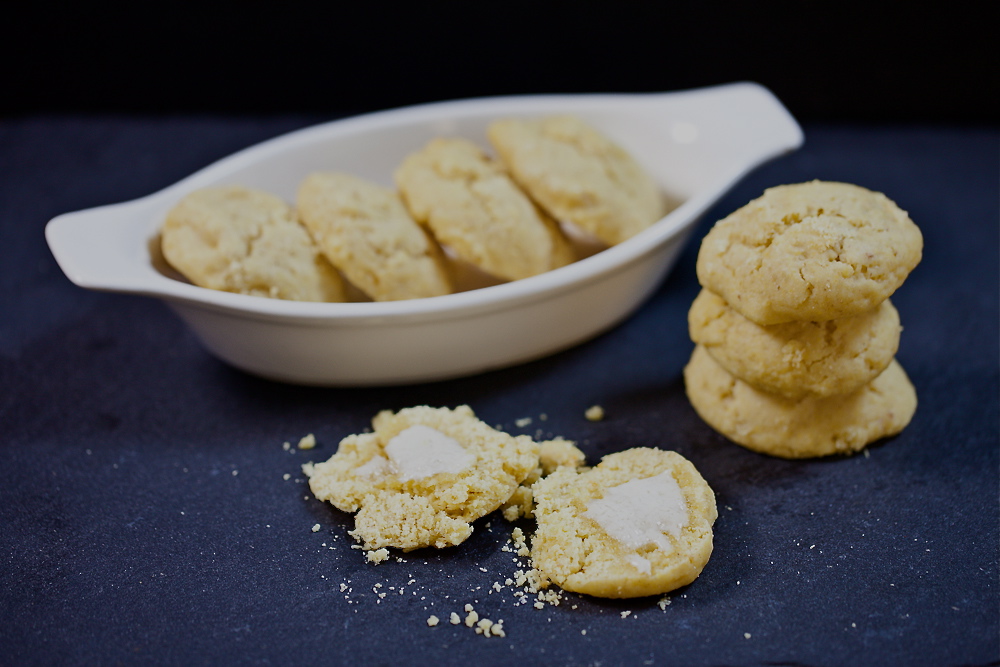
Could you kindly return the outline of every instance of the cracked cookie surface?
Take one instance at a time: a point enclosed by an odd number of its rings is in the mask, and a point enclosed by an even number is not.
[[[574,258],[572,248],[555,221],[543,213],[512,181],[501,164],[489,158],[472,142],[459,138],[439,138],[432,141],[421,150],[408,156],[395,172],[395,179],[408,208],[417,221],[428,226],[440,242],[448,247],[461,259],[496,277],[507,280],[516,280],[536,275],[570,263]]]
[[[348,436],[341,441],[337,451],[328,461],[304,466],[314,496],[346,512],[356,513],[353,535],[367,551],[392,546],[406,551],[431,546],[441,548],[462,543],[472,532],[471,522],[499,508],[538,465],[540,446],[527,436],[512,436],[483,424],[467,405],[452,409],[418,406],[394,412],[382,411],[372,420],[373,432]]]
[[[290,207],[278,197],[267,193],[236,186],[199,189],[182,198],[168,213],[161,231],[161,248],[166,261],[194,284],[201,287],[256,296],[302,301],[342,301],[344,297],[343,283],[338,273],[321,253],[306,230],[296,219]]]
[[[620,243],[650,226],[666,213],[665,200],[657,185],[631,155],[594,128],[575,116],[555,116],[536,120],[506,119],[493,122],[488,129],[488,138],[515,180],[536,201],[556,219],[573,224],[609,245]]]
[[[855,315],[875,308],[898,288],[921,259],[923,241],[919,229],[902,209],[884,195],[852,184],[814,181],[774,187],[717,223],[703,240],[697,260],[697,276],[702,285],[719,295],[736,311],[758,324],[769,325],[798,320],[822,321]]]
[[[760,389],[792,398],[850,393],[877,377],[891,362],[898,348],[901,328],[898,313],[888,299],[872,310],[859,315],[821,322],[797,321],[762,327],[741,316],[716,294],[703,289],[692,305],[688,315],[690,337],[694,342],[702,345],[715,360],[732,375]]]
[[[712,428],[731,440],[749,449],[774,456],[793,459],[852,453],[879,439],[897,434],[909,423],[916,409],[917,401],[915,390],[899,363],[895,360],[875,379],[852,393],[821,398],[790,399],[758,390],[727,372],[699,344],[684,371],[686,392],[694,409]]]
[[[420,226],[411,218],[396,192],[352,175],[340,172],[317,172],[309,175],[299,186],[297,198],[299,216],[329,260],[360,290],[376,301],[392,301],[436,296],[451,293],[452,287],[441,250]]]
[[[713,525],[718,515],[714,493],[692,463],[675,452],[649,448],[635,448],[605,456],[597,466],[582,472],[570,467],[560,468],[534,484],[536,531],[532,539],[531,556],[534,567],[562,589],[606,598],[631,598],[665,593],[695,581],[708,561],[713,549]]]

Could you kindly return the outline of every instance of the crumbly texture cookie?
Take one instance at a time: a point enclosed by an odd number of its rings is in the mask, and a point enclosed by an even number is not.
[[[702,346],[697,346],[684,372],[687,394],[695,410],[711,427],[734,442],[761,453],[791,459],[853,453],[882,438],[897,434],[909,423],[916,409],[917,401],[915,390],[899,363],[895,360],[873,381],[852,393],[822,398],[789,399],[759,390],[733,376],[720,366]]]
[[[763,326],[796,320],[825,321],[870,311],[896,291],[922,257],[922,235],[909,216],[885,195],[846,183],[816,181],[770,188],[762,196],[719,221],[703,239],[697,261],[697,275],[702,285],[724,298],[730,306],[749,319]]]
[[[437,296],[450,293],[452,286],[441,249],[410,216],[396,192],[352,175],[339,172],[312,173],[300,184],[297,196],[297,205],[300,218],[313,235],[322,251],[356,287],[376,301],[388,301]]]
[[[367,550],[394,547],[405,551],[428,546],[443,547],[459,544],[472,534],[472,521],[499,508],[538,465],[539,445],[526,436],[510,436],[481,422],[467,405],[451,409],[417,406],[396,412],[382,411],[372,420],[373,432],[348,436],[341,441],[337,453],[327,461],[303,467],[315,498],[328,501],[343,512],[357,512],[355,528],[350,534]]]
[[[520,191],[498,162],[492,160],[475,144],[463,138],[439,138],[432,141],[421,150],[408,156],[395,172],[395,180],[410,211],[416,220],[430,228],[438,240],[454,251],[457,256],[491,275],[508,280],[523,279],[573,262],[573,252],[569,243],[553,220],[540,211],[524,193]]]
[[[202,189],[188,194],[169,211],[161,231],[161,248],[166,261],[197,286],[250,295],[301,301],[344,301],[344,286],[338,273],[317,248],[307,231],[299,223],[290,207],[279,198],[267,193],[236,186],[226,186]]]
[[[585,455],[572,441],[561,438],[540,442],[539,464],[518,487],[507,501],[502,504],[501,508],[504,518],[511,522],[521,518],[533,518],[534,505],[532,488],[535,482],[561,468],[580,469],[585,465]]]
[[[849,393],[870,382],[889,365],[897,351],[901,329],[898,313],[888,299],[872,310],[859,315],[821,322],[798,321],[768,326],[760,326],[741,316],[719,296],[703,289],[692,305],[688,315],[690,337],[696,343],[702,345],[715,360],[732,375],[759,389],[791,398],[818,397]]]
[[[665,199],[656,184],[632,156],[597,130],[577,117],[564,115],[537,119],[506,119],[493,122],[488,129],[488,138],[517,183],[557,220],[571,223],[611,245],[622,242],[650,226],[665,214]]]
[[[627,598],[661,594],[691,583],[700,575],[713,550],[712,526],[718,515],[713,491],[690,462],[677,453],[651,448],[636,448],[606,456],[597,466],[581,473],[572,468],[560,468],[534,485],[536,530],[532,540],[531,555],[534,567],[562,589],[601,597]]]

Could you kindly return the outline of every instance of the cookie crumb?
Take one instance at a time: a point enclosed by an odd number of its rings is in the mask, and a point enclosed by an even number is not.
[[[479,620],[478,613],[473,610],[468,610],[468,614],[465,620],[465,625],[470,628],[474,626]],[[471,605],[466,605],[467,608],[471,607]]]
[[[301,438],[298,444],[298,448],[302,450],[309,450],[313,449],[316,445],[316,440],[313,434],[311,433]]]
[[[750,639],[752,635],[748,632],[745,632],[744,634],[744,638],[746,639]]]
[[[631,611],[625,610],[627,611],[622,611],[620,614],[622,619],[624,619],[628,617],[631,613]]]
[[[605,416],[605,412],[602,406],[598,405],[593,405],[585,411],[585,416],[587,420],[594,422],[603,420]]]
[[[321,526],[318,522],[312,527],[311,531],[315,533],[315,532],[319,532],[320,528],[321,530]]]
[[[291,476],[290,473],[286,473],[284,474],[283,475],[283,480],[287,481],[289,480]]]
[[[461,623],[461,619],[459,615],[455,612],[451,612],[450,617],[450,623],[454,625],[458,625]]]
[[[435,615],[431,615],[431,616],[427,618],[426,622],[429,627],[433,627],[437,626],[439,622],[439,618]]]
[[[366,552],[366,557],[369,562],[375,564],[381,563],[389,558],[389,551],[385,548],[379,548],[381,549]]]

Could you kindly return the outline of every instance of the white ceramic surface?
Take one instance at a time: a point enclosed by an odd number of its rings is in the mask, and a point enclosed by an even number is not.
[[[663,94],[522,96],[444,102],[375,113],[314,126],[270,140],[234,154],[157,193],[133,201],[61,215],[47,224],[46,239],[61,268],[77,286],[165,298],[213,354],[236,367],[261,376],[299,384],[355,386],[417,382],[467,375],[534,359],[577,344],[613,326],[636,309],[654,290],[670,268],[698,218],[751,168],[802,145],[800,126],[770,92],[754,83],[739,84]],[[488,148],[484,130],[492,120],[510,116],[540,116],[571,112],[592,123],[633,154],[678,206],[655,225],[623,243],[568,266],[524,280],[428,299],[375,303],[307,303],[266,299],[200,288],[174,278],[157,262],[155,241],[167,210],[185,194],[208,185],[235,184],[266,190],[292,201],[298,183],[311,171],[338,169],[391,186],[392,172],[405,156],[436,136],[464,136]]]

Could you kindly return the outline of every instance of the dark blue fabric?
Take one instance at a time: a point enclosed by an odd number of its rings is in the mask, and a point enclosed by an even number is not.
[[[465,379],[397,388],[321,389],[280,385],[236,372],[208,355],[168,308],[153,299],[81,291],[61,274],[43,240],[44,223],[59,213],[146,195],[237,149],[322,118],[33,117],[0,121],[0,663],[5,664],[641,664],[923,665],[984,664],[1000,660],[998,576],[998,409],[1000,405],[997,129],[807,125],[805,147],[750,174],[707,215],[666,283],[636,315],[606,335],[541,361]],[[693,268],[697,244],[712,223],[772,185],[813,179],[845,180],[884,192],[908,210],[925,235],[924,261],[893,298],[905,328],[898,357],[916,386],[921,404],[905,432],[853,458],[791,462],[754,454],[728,442],[698,419],[685,396],[680,372],[692,349],[684,318],[698,290]],[[717,493],[720,511],[712,559],[697,582],[674,594],[664,611],[652,599],[604,601],[567,594],[559,607],[515,606],[511,589],[489,592],[518,568],[502,547],[511,529],[497,514],[480,521],[470,541],[455,550],[414,552],[374,567],[349,545],[350,518],[311,498],[299,465],[331,456],[342,436],[361,431],[380,408],[469,403],[485,421],[518,432],[576,439],[591,460],[634,445],[674,449],[693,461]],[[490,620],[503,619],[508,637],[488,639],[446,621],[468,603]],[[315,451],[289,453],[281,445],[311,432],[318,438]],[[593,403],[605,406],[606,420],[589,423],[583,413]],[[444,621],[434,629],[424,622],[433,613]]]

